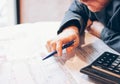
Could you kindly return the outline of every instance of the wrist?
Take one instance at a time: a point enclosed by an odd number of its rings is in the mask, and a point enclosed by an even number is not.
[[[79,29],[75,26],[70,26],[63,31],[72,31],[76,33],[79,33]]]

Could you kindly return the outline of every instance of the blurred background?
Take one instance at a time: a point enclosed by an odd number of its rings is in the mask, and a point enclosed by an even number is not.
[[[31,23],[43,21],[61,21],[63,17],[65,12],[66,12],[70,5],[72,1],[73,0],[0,0],[0,27],[11,25],[13,25],[25,23]]]

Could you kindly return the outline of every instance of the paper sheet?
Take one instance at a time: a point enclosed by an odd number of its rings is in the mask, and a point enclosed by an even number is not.
[[[25,34],[20,30],[18,30],[17,33],[14,31],[8,32],[13,34],[11,36],[7,35],[3,38],[4,37],[1,37],[0,44],[0,84],[49,84],[76,84],[76,81],[70,77],[70,75],[69,73],[65,73],[63,69],[59,65],[55,59],[54,57],[53,57],[48,60],[43,61],[42,59],[42,55],[46,55],[48,54],[46,50],[45,49],[45,45],[43,45],[41,44],[41,40],[37,38],[33,38],[38,36],[32,36],[30,35],[31,31],[29,30],[27,34]],[[18,38],[16,38],[16,36],[13,35],[18,35]],[[5,30],[4,33],[6,32]],[[19,37],[20,35],[20,39]],[[4,40],[5,39],[7,40]]]

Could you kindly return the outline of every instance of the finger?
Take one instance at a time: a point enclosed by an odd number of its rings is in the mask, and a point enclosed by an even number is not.
[[[48,42],[47,40],[46,47],[49,53],[50,51],[51,53],[51,49],[50,46],[51,40],[49,40]]]
[[[56,48],[58,55],[58,56],[62,56],[62,48],[63,42],[59,41],[58,40]]]
[[[79,47],[80,42],[80,38],[77,38],[75,42],[74,43],[73,47],[76,48],[78,45]]]
[[[79,45],[80,42],[80,39],[79,34],[76,34],[75,37],[74,44],[70,46],[72,47],[75,48]]]
[[[55,41],[51,41],[50,45],[51,51],[55,51],[56,49],[56,42]]]

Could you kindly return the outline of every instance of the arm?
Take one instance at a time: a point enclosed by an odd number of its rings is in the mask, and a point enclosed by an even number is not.
[[[120,32],[116,32],[106,27],[101,23],[97,21],[94,21],[90,27],[86,29],[88,30],[88,32],[97,37],[104,41],[107,45],[118,52],[120,52],[120,45],[119,47],[120,43]]]
[[[48,50],[48,51],[52,52],[51,51],[57,50],[58,54],[58,56],[61,56],[62,54],[62,46],[67,43],[73,40],[75,41],[74,44],[66,49],[67,53],[69,53],[75,48],[79,45],[81,39],[80,39],[79,35],[82,34],[82,33],[84,30],[87,23],[88,18],[87,14],[86,10],[87,12],[87,7],[86,9],[85,5],[81,4],[78,0],[74,0],[69,9],[65,14],[64,18],[61,24],[60,28],[57,33],[59,34],[53,39],[48,41],[46,46]],[[83,19],[84,17],[84,21]]]
[[[101,34],[101,39],[109,46],[113,49],[120,53],[120,32],[115,32],[105,27],[102,31]]]
[[[77,0],[74,0],[71,5],[67,12],[66,12],[61,24],[59,31],[58,29],[58,34],[62,32],[63,29],[67,28],[67,27],[72,25],[76,26],[79,30],[79,31],[81,34],[84,30],[87,23],[88,17],[88,10],[86,6],[81,3]]]

